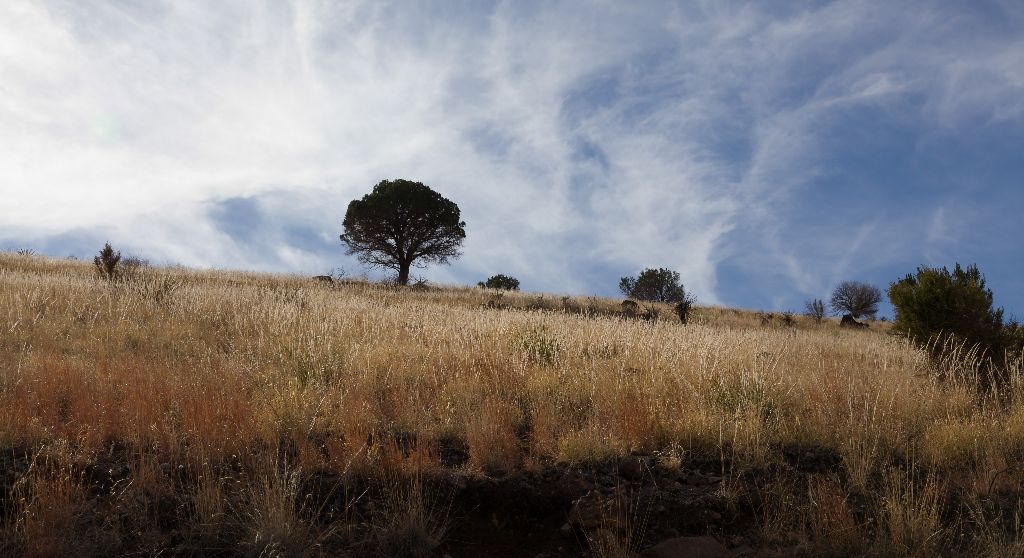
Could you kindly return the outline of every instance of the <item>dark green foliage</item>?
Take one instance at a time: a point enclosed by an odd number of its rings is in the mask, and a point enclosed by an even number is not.
[[[642,271],[638,277],[624,277],[620,279],[619,288],[622,293],[628,297],[643,301],[650,302],[676,303],[674,309],[682,324],[686,324],[695,301],[691,294],[687,293],[680,279],[679,273],[665,268],[647,268]],[[652,306],[645,315],[656,316],[656,311]]]
[[[693,306],[695,302],[692,297],[684,296],[684,299],[679,302],[675,305],[674,309],[680,321],[684,325],[688,323],[689,317]]]
[[[680,281],[680,276],[678,272],[663,268],[655,269],[649,268],[642,271],[638,277],[624,277],[620,280],[619,289],[625,296],[642,301],[676,303],[688,300],[688,295]]]
[[[854,319],[864,316],[874,316],[878,311],[878,305],[881,301],[882,297],[881,291],[876,287],[866,283],[854,281],[844,281],[837,286],[832,295],[830,305],[835,314],[849,313]]]
[[[993,296],[977,266],[972,265],[964,269],[957,263],[954,269],[919,267],[916,275],[908,275],[890,286],[888,295],[895,309],[894,331],[904,334],[935,351],[940,351],[947,340],[951,340],[981,349],[996,363],[1005,362],[1006,358],[1019,353],[1024,342],[1024,331],[1014,322],[1004,323],[1003,309],[993,309]]]
[[[822,322],[825,316],[825,306],[823,301],[819,299],[814,299],[807,302],[805,306],[805,315],[809,317],[814,323],[819,324]]]
[[[498,274],[488,278],[485,282],[478,283],[479,286],[487,288],[518,291],[520,283],[516,278],[502,274]]]
[[[94,264],[101,275],[106,279],[112,281],[117,277],[120,270],[119,265],[121,261],[121,255],[119,251],[115,251],[109,243],[107,242],[97,256],[94,257]]]
[[[375,186],[372,192],[361,199],[350,202],[343,223],[344,233],[339,237],[350,255],[355,254],[362,263],[372,266],[388,268],[397,272],[397,283],[404,285],[408,284],[410,267],[414,265],[421,266],[428,262],[443,264],[460,255],[459,249],[465,237],[465,222],[460,221],[460,211],[457,205],[422,183],[399,179],[382,181]]]

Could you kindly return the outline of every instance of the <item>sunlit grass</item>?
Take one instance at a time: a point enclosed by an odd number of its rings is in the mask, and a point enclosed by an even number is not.
[[[928,543],[951,485],[983,493],[999,470],[998,486],[1013,485],[1024,442],[1019,366],[1013,367],[1011,385],[998,399],[979,396],[968,382],[940,382],[925,353],[884,332],[839,329],[834,323],[763,324],[752,312],[698,307],[690,325],[680,326],[667,306],[653,322],[618,317],[619,301],[458,288],[403,289],[360,282],[328,286],[303,277],[165,268],[144,269],[123,283],[101,280],[90,264],[0,253],[0,446],[32,449],[63,442],[88,462],[115,440],[132,448],[152,487],[169,481],[159,464],[185,464],[204,472],[179,512],[210,545],[234,522],[246,525],[254,549],[296,548],[323,535],[287,505],[295,480],[282,471],[251,480],[241,473],[228,480],[209,464],[237,463],[240,471],[266,471],[266,457],[288,453],[292,468],[327,468],[372,474],[383,461],[414,457],[422,467],[439,467],[430,445],[444,435],[466,442],[471,472],[494,475],[537,464],[590,461],[640,452],[724,457],[735,475],[778,461],[780,446],[831,447],[841,456],[846,480],[811,489],[820,501],[844,503],[847,491],[874,495],[885,527],[856,525],[857,536],[888,537],[892,549]],[[84,497],[78,479],[51,472],[29,480],[36,486],[8,525],[27,546],[59,547],[41,534],[74,522]],[[802,525],[811,538],[852,530],[853,515],[839,508]],[[240,514],[218,501],[228,482],[247,482],[252,509]],[[910,461],[938,476],[899,477],[889,464]],[[63,511],[56,514],[39,501],[48,497]]]

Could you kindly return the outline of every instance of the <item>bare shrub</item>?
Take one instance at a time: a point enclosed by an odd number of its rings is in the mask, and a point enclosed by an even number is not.
[[[807,301],[805,305],[805,315],[809,318],[816,324],[821,324],[825,317],[826,313],[825,305],[823,301],[819,299],[812,299],[814,300]]]

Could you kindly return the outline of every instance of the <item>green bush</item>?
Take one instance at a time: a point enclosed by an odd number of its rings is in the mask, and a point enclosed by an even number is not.
[[[894,331],[908,336],[915,341],[928,347],[936,357],[950,341],[979,349],[997,365],[1018,354],[1024,341],[1024,331],[1014,321],[1004,322],[1002,309],[993,308],[993,293],[986,286],[985,278],[974,264],[964,269],[957,263],[954,269],[919,267],[916,275],[908,275],[890,286],[888,294],[895,310]]]
[[[513,277],[501,274],[490,276],[485,282],[478,283],[478,286],[487,288],[518,291],[520,283],[519,280]]]
[[[624,277],[620,279],[619,289],[625,296],[642,301],[676,303],[691,299],[680,281],[680,273],[664,268],[649,268],[643,270],[638,277]]]

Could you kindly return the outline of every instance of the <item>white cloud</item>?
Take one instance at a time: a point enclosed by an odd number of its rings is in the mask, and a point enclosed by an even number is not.
[[[635,273],[645,266],[675,266],[703,301],[719,302],[718,268],[726,257],[783,270],[802,293],[819,289],[852,255],[819,272],[809,271],[813,258],[843,249],[849,240],[836,235],[815,239],[813,254],[793,243],[788,208],[821,177],[826,140],[844,112],[867,106],[894,111],[913,101],[919,112],[950,123],[971,115],[1004,120],[1021,118],[1023,42],[996,35],[963,43],[954,23],[976,23],[969,11],[846,1],[805,10],[786,5],[773,14],[761,3],[535,5],[519,2],[451,8],[386,2],[270,1],[91,3],[15,0],[0,5],[0,182],[7,236],[43,238],[80,228],[114,233],[142,253],[195,265],[264,267],[319,273],[337,263],[325,246],[336,238],[345,204],[385,177],[420,179],[459,203],[470,228],[464,256],[455,267],[430,270],[434,279],[467,282],[494,272],[512,273],[531,288],[567,291],[609,291],[609,277],[587,275],[594,266],[608,274]],[[258,201],[268,217],[258,238],[244,246],[217,225],[210,208],[246,195]],[[852,251],[877,242],[891,227],[857,223],[847,227],[860,232]],[[284,231],[299,226],[318,231],[310,246],[299,245]]]

